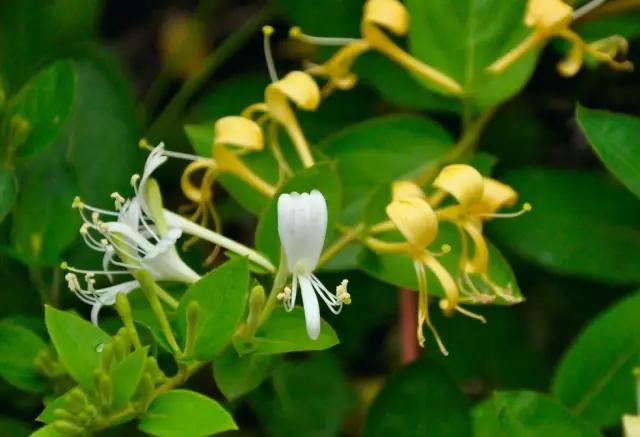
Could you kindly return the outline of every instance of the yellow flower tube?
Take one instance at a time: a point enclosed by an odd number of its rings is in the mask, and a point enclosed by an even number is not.
[[[304,166],[309,167],[315,163],[307,141],[289,104],[289,100],[293,101],[298,108],[309,111],[316,110],[320,102],[320,91],[317,84],[309,74],[301,71],[294,71],[289,73],[283,78],[267,86],[265,92],[265,101],[269,117],[285,128],[293,143]]]

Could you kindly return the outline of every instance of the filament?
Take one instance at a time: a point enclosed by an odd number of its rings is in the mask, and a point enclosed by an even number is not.
[[[262,28],[263,34],[263,43],[265,58],[270,78],[272,82],[276,82],[279,80],[275,66],[271,48],[270,37],[274,32],[274,28],[271,26],[265,26]]]
[[[303,33],[300,27],[294,25],[289,31],[289,36],[293,39],[301,41],[306,43],[315,45],[334,46],[341,46],[361,40],[357,38],[335,37],[321,37],[308,35]]]

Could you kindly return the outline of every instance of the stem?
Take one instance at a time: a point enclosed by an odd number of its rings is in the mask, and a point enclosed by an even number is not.
[[[165,337],[174,353],[179,354],[180,350],[165,312],[156,293],[156,289],[159,288],[148,271],[140,270],[134,274],[141,286],[142,290],[150,305]]]
[[[242,256],[247,256],[249,260],[257,264],[272,273],[275,272],[275,268],[271,262],[263,256],[258,253],[254,250],[220,234],[214,232],[196,224],[175,213],[168,210],[164,210],[165,218],[170,225],[180,228],[184,232],[215,244]]]
[[[351,228],[344,233],[342,237],[335,242],[328,248],[324,252],[320,257],[318,262],[318,266],[322,266],[343,249],[349,244],[358,238],[360,234],[365,228],[365,223],[358,223],[355,227]]]
[[[480,135],[483,129],[495,113],[498,107],[492,107],[483,112],[477,119],[470,123],[463,133],[460,139],[454,148],[449,151],[445,156],[438,160],[432,165],[427,166],[414,180],[418,185],[424,185],[434,177],[442,166],[458,160],[474,150]]]
[[[181,88],[170,101],[149,129],[150,137],[162,136],[168,127],[181,115],[189,101],[207,81],[211,75],[217,71],[227,60],[241,48],[272,14],[271,4],[267,4],[255,15],[248,20],[220,44],[217,49],[204,60],[201,70],[184,83]]]
[[[416,338],[415,328],[417,324],[417,293],[411,290],[405,289],[398,289],[399,304],[398,317],[401,345],[401,363],[405,365],[410,363],[417,359],[419,355],[419,347]]]
[[[34,285],[39,295],[42,305],[47,304],[52,305],[53,303],[44,279],[42,269],[37,267],[29,267],[29,273],[31,281]]]
[[[277,296],[285,287],[289,274],[285,255],[283,250],[281,248],[280,264],[276,273],[270,293],[263,309],[259,324],[262,325],[270,316],[277,303]]]
[[[156,284],[156,286],[155,291],[157,296],[170,307],[175,310],[176,309],[177,309],[179,305],[179,301],[177,300],[172,296],[165,290],[163,288]]]

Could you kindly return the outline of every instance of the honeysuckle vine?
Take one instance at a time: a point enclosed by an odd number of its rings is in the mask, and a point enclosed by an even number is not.
[[[410,21],[406,7],[399,0],[368,0],[364,3],[359,38],[337,38],[307,35],[300,27],[290,28],[289,37],[308,44],[334,46],[338,48],[324,63],[305,63],[304,68],[280,74],[272,57],[271,38],[276,29],[263,26],[264,53],[271,82],[265,87],[264,97],[239,112],[216,119],[211,126],[213,133],[208,157],[172,151],[162,143],[154,146],[143,138],[139,145],[149,153],[141,173],[130,176],[131,196],[113,192],[113,209],[97,208],[77,197],[72,203],[83,221],[79,231],[86,246],[102,255],[101,267],[81,268],[69,261],[61,264],[69,290],[91,307],[90,320],[97,326],[104,307],[114,307],[124,326],[105,347],[96,376],[96,390],[107,393],[105,379],[114,362],[147,346],[137,331],[129,294],[139,289],[153,313],[156,340],[174,357],[176,372],[167,377],[152,360],[147,363],[138,401],[129,403],[120,411],[94,415],[81,426],[63,410],[58,427],[80,433],[98,431],[143,414],[153,398],[183,383],[212,359],[197,355],[196,338],[203,323],[202,309],[196,301],[183,303],[163,288],[168,281],[190,286],[204,279],[203,266],[189,266],[184,252],[201,240],[215,246],[204,265],[213,265],[223,249],[230,258],[241,257],[245,267],[250,263],[252,274],[244,289],[240,322],[234,319],[234,331],[220,349],[235,348],[239,355],[251,353],[260,341],[259,334],[280,303],[284,309],[277,317],[292,317],[300,290],[305,332],[312,342],[321,339],[322,311],[338,314],[351,302],[348,277],[330,288],[320,279],[322,268],[351,244],[358,244],[367,255],[396,257],[409,263],[418,298],[415,339],[422,348],[431,337],[444,356],[457,345],[446,346],[446,325],[437,329],[430,315],[429,302],[437,295],[437,307],[447,316],[461,315],[486,323],[485,317],[469,308],[495,304],[514,305],[523,301],[515,283],[501,283],[490,270],[493,255],[483,230],[488,220],[515,219],[533,208],[527,201],[519,205],[518,188],[484,175],[468,161],[484,128],[496,110],[495,105],[477,114],[470,110],[468,90],[450,76],[408,54],[395,39],[407,35]],[[369,51],[378,52],[448,97],[460,99],[465,105],[458,142],[439,158],[416,164],[415,171],[380,185],[389,200],[378,208],[376,224],[361,216],[349,225],[338,222],[328,230],[330,208],[337,209],[338,196],[328,196],[317,187],[305,186],[304,192],[294,192],[287,184],[296,178],[295,168],[311,169],[325,158],[314,150],[298,120],[297,111],[315,112],[332,92],[352,90],[358,80],[351,68],[358,57]],[[586,55],[617,70],[629,70],[633,65],[623,59],[628,49],[626,39],[615,35],[588,44],[570,27],[574,22],[598,7],[597,0],[577,10],[559,0],[530,0],[522,22],[531,32],[484,68],[484,72],[498,77],[516,62],[554,38],[566,39],[572,47],[557,68],[563,77],[577,74]],[[275,209],[276,223],[262,230],[279,243],[279,259],[258,243],[254,248],[226,236],[215,204],[220,175],[232,175],[267,202],[263,218]],[[179,183],[188,205],[178,213],[165,207],[161,187],[152,175],[170,158],[185,164]],[[247,155],[270,153],[277,166],[277,180],[268,180],[247,161]],[[94,406],[85,389],[73,392],[86,411]],[[178,311],[184,315],[179,335],[171,316]],[[285,135],[295,154],[284,154],[280,140]],[[637,427],[637,417],[626,417],[625,428]],[[114,358],[117,347],[127,352]],[[455,235],[442,233],[447,225]],[[367,304],[360,301],[355,295],[354,306]]]

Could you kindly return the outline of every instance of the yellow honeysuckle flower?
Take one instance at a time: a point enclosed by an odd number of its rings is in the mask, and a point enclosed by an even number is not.
[[[437,197],[439,203],[447,193],[456,199],[458,203],[440,208],[436,212],[438,219],[452,222],[457,226],[461,236],[462,252],[460,260],[460,268],[463,275],[459,284],[462,291],[471,298],[480,303],[491,301],[492,297],[478,291],[469,275],[478,275],[493,291],[498,296],[509,302],[519,302],[513,296],[509,287],[503,288],[492,282],[488,275],[489,255],[488,245],[482,233],[482,222],[497,217],[514,217],[532,209],[529,204],[525,203],[521,211],[513,214],[498,214],[498,210],[504,207],[513,206],[517,200],[517,193],[509,186],[493,179],[484,177],[475,169],[468,165],[458,164],[444,167],[432,184],[441,191]],[[469,258],[467,236],[472,240],[474,247],[473,256]]]
[[[448,271],[437,261],[436,255],[428,250],[428,246],[432,244],[438,234],[438,219],[420,187],[410,181],[397,181],[392,184],[392,200],[386,207],[387,214],[391,221],[407,241],[403,243],[394,243],[382,241],[369,237],[366,242],[370,248],[378,252],[405,252],[411,256],[418,281],[418,290],[419,296],[417,338],[422,347],[425,341],[422,326],[426,324],[432,333],[442,353],[447,355],[448,353],[437,331],[429,318],[428,309],[428,292],[426,272],[425,268],[430,270],[435,276],[445,291],[446,298],[441,300],[440,307],[447,314],[451,314],[456,311],[484,322],[484,318],[460,307],[458,287]],[[441,248],[443,253],[450,251],[450,247],[446,245]]]
[[[361,24],[361,32],[362,38],[329,38],[306,35],[297,27],[292,28],[290,32],[291,37],[311,44],[344,46],[333,55],[328,61],[321,65],[313,65],[307,70],[310,74],[326,78],[328,82],[322,91],[325,95],[336,89],[349,89],[355,85],[357,77],[351,70],[351,66],[360,55],[369,50],[377,50],[410,71],[418,75],[433,85],[452,95],[461,95],[463,91],[461,86],[456,81],[439,71],[421,62],[407,53],[394,43],[392,39],[387,36],[385,30],[399,36],[407,34],[409,23],[409,17],[406,9],[402,3],[397,0],[368,0],[364,6]]]
[[[593,57],[596,61],[607,64],[615,70],[627,71],[633,69],[633,64],[628,61],[620,61],[616,60],[617,55],[626,56],[628,48],[628,43],[623,37],[616,35],[587,44],[576,32],[569,28],[573,21],[592,9],[591,2],[574,12],[572,7],[561,0],[529,0],[524,19],[525,25],[533,29],[532,33],[517,46],[492,64],[488,69],[491,73],[498,74],[502,72],[529,51],[554,37],[563,38],[571,44],[571,48],[566,58],[558,64],[558,72],[565,77],[570,77],[576,74],[582,66],[585,53]]]
[[[321,97],[320,90],[316,82],[308,73],[301,71],[291,71],[281,79],[278,78],[271,53],[270,42],[270,37],[273,32],[273,28],[266,25],[263,29],[265,55],[269,72],[272,82],[266,87],[264,102],[251,105],[244,110],[241,115],[246,118],[250,119],[256,114],[261,114],[256,121],[260,125],[269,120],[271,124],[269,131],[269,140],[276,159],[282,168],[286,166],[278,146],[276,125],[283,127],[291,139],[296,150],[304,166],[309,167],[315,163],[307,141],[291,107],[289,101],[293,102],[299,109],[310,111],[316,110],[320,103]]]

